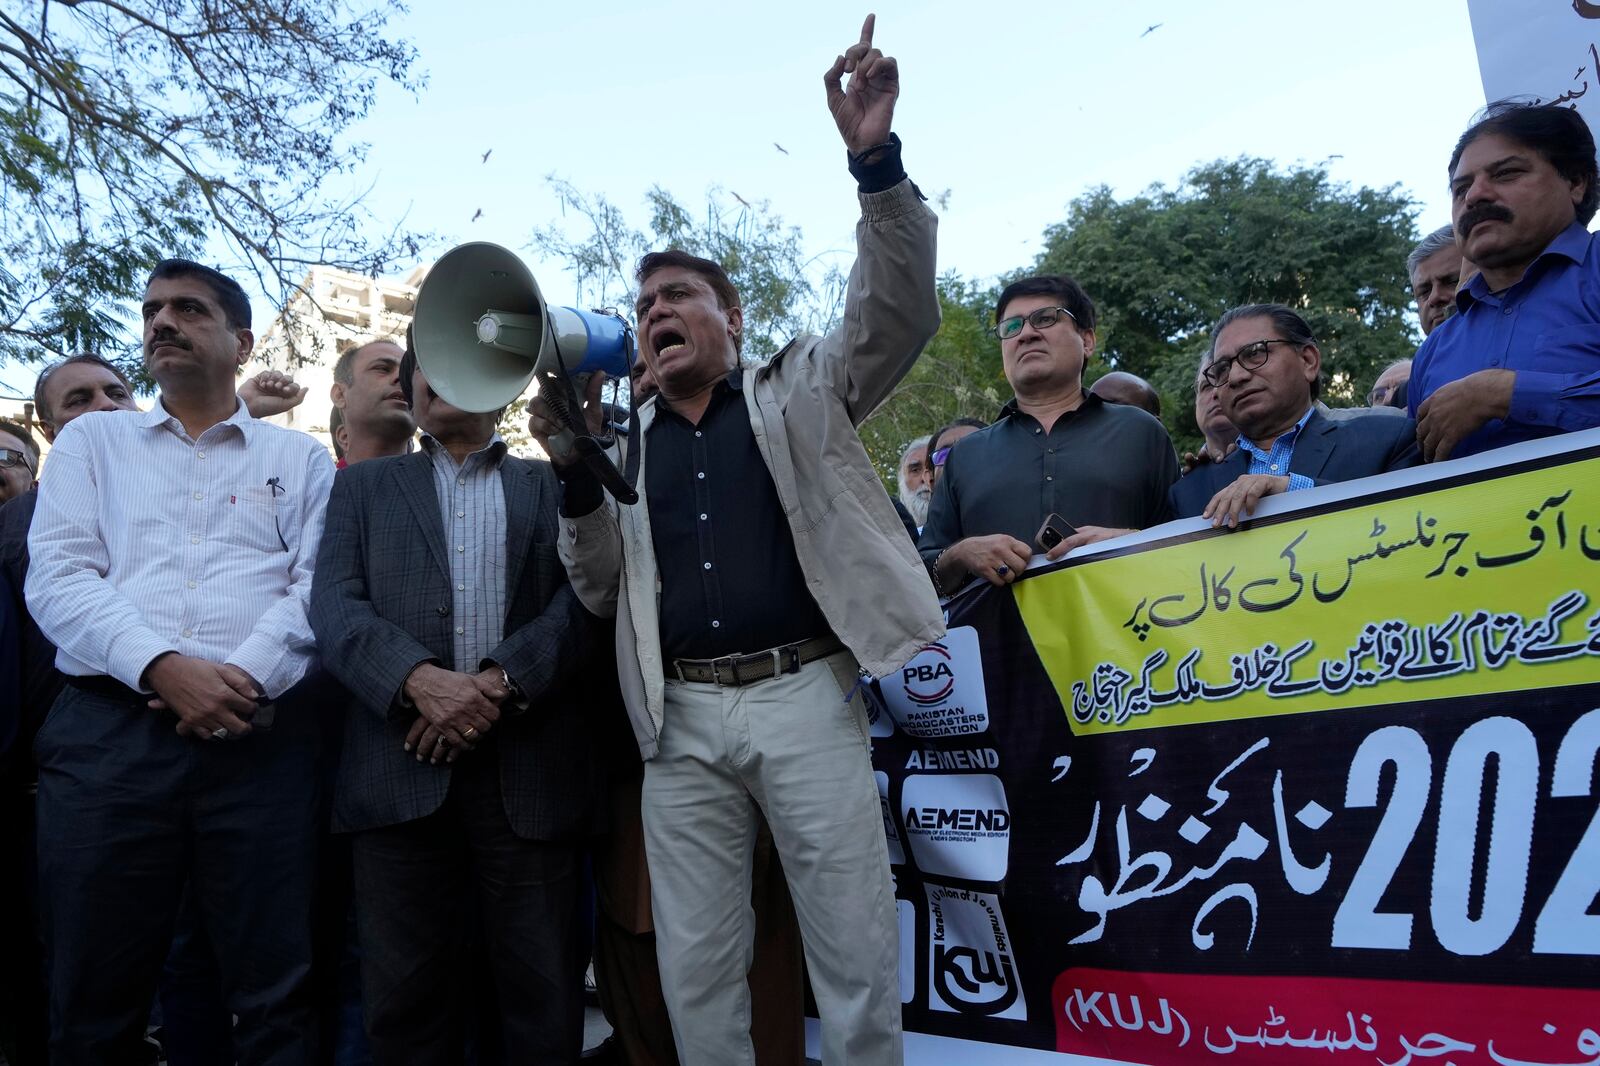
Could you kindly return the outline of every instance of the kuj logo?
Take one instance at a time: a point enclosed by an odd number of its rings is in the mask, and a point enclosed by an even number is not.
[[[939,1011],[1018,1020],[1026,1020],[1026,1005],[1020,994],[1020,982],[998,898],[991,894],[926,883],[929,912],[930,950],[929,962],[929,1007]]]
[[[914,737],[933,738],[978,734],[988,729],[987,701],[978,636],[973,626],[960,626],[948,631],[943,641],[927,645],[896,673],[883,679],[879,688],[890,713],[900,728]]]
[[[921,653],[901,671],[902,684],[906,698],[914,704],[924,707],[943,702],[954,691],[955,679],[950,664],[951,654],[944,644],[936,642],[924,647]]]

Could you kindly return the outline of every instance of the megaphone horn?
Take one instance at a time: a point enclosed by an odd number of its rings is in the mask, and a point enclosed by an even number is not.
[[[466,411],[485,412],[503,408],[519,397],[537,375],[540,394],[566,429],[548,442],[558,458],[575,450],[620,502],[636,503],[637,494],[604,453],[611,440],[597,440],[589,434],[583,417],[582,392],[591,374],[600,371],[617,378],[628,375],[635,355],[633,332],[618,315],[547,305],[531,272],[513,252],[489,242],[473,242],[451,249],[430,269],[417,296],[413,322],[414,351],[431,389],[449,403]]]

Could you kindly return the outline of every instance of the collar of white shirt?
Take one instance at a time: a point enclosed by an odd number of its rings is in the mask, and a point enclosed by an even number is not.
[[[159,395],[150,410],[141,414],[139,425],[148,428],[170,427],[181,436],[187,438],[187,432],[180,420],[166,409]],[[246,446],[248,446],[254,433],[258,431],[256,421],[249,413],[243,402],[236,397],[236,407],[232,415],[216,425],[227,425],[235,427],[239,432]]]

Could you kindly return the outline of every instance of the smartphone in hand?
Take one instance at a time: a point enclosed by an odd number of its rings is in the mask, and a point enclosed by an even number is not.
[[[1036,536],[1035,543],[1041,552],[1047,552],[1077,532],[1076,528],[1056,513],[1051,513],[1044,522]]]

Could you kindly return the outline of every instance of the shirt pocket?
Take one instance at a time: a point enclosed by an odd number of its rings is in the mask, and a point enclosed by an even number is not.
[[[228,534],[231,544],[265,553],[283,553],[289,550],[284,532],[288,527],[288,502],[285,494],[274,490],[270,485],[236,490],[229,498]]]
[[[1548,330],[1538,336],[1534,346],[1535,358],[1528,361],[1528,369],[1564,373],[1591,372],[1600,367],[1600,325],[1588,324]]]

